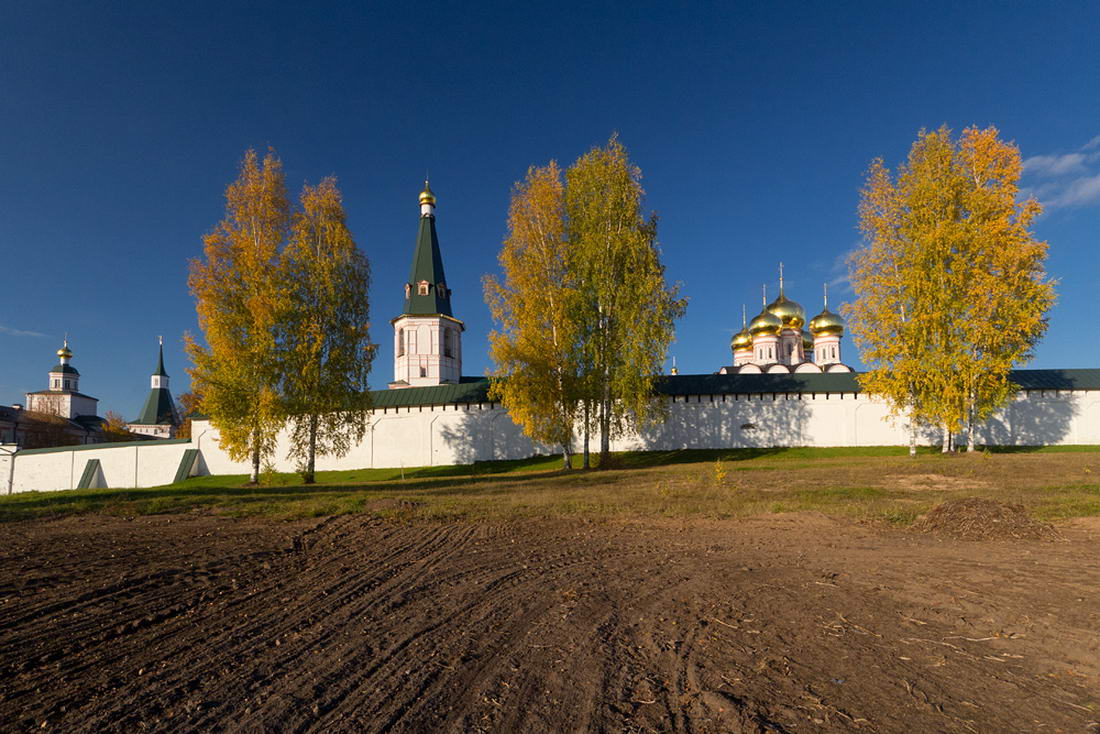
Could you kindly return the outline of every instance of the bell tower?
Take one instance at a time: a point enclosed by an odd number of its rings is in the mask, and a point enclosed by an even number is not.
[[[426,180],[424,188],[419,197],[420,221],[409,279],[404,285],[404,311],[392,321],[394,332],[394,381],[389,384],[390,389],[456,383],[461,380],[462,334],[464,323],[452,316],[451,291],[447,286],[436,230],[435,214],[436,198]]]

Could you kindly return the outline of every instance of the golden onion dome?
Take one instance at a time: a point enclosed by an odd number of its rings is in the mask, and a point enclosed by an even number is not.
[[[735,352],[747,349],[751,349],[753,340],[752,336],[749,332],[747,327],[744,327],[732,337],[730,344],[731,350]]]
[[[842,335],[845,323],[841,316],[832,312],[825,308],[820,314],[816,316],[810,321],[809,326],[810,331],[815,335]]]
[[[424,188],[419,195],[419,201],[420,205],[431,204],[433,207],[436,203],[436,198],[434,194],[431,190],[427,180],[426,179]]]
[[[63,347],[55,352],[59,358],[72,358],[72,353],[68,346],[66,341]]]
[[[778,335],[784,325],[781,318],[773,313],[769,310],[765,309],[753,319],[749,325],[749,331],[752,336],[765,335]]]
[[[806,316],[805,311],[801,305],[787,298],[781,292],[779,296],[766,307],[768,311],[780,318],[784,327],[795,328],[800,328],[805,324]]]

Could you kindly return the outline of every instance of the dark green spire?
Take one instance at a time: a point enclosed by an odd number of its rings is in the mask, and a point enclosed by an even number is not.
[[[158,362],[156,370],[152,375],[152,386],[140,414],[133,424],[142,425],[162,425],[169,424],[178,426],[180,422],[172,396],[167,386],[168,375],[164,367],[163,358],[163,337],[159,341]]]
[[[426,183],[425,189],[420,198],[422,211],[409,281],[406,285],[406,296],[404,308],[404,315],[433,315],[438,314],[452,317],[450,298],[450,291],[447,287],[435,225],[434,209],[435,199]]]
[[[163,360],[163,340],[161,336],[158,341],[160,341],[157,367],[152,376],[162,376],[167,377],[168,375],[165,370]]]

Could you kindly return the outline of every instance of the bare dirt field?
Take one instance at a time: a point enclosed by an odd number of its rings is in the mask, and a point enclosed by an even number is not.
[[[91,515],[3,524],[0,540],[0,725],[6,731],[158,731],[841,732],[1085,732],[1100,729],[1100,523],[1084,519],[1058,527],[1062,539],[971,542],[800,513],[728,520],[395,522],[360,514],[291,523],[196,514],[128,518]]]

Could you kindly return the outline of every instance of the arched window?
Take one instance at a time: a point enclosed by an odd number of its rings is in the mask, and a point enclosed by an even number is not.
[[[405,336],[404,329],[402,328],[398,330],[397,339],[397,356],[400,357],[405,354]]]
[[[444,340],[444,357],[453,357],[453,334],[452,330],[448,328],[444,328],[443,332]]]
[[[429,292],[429,285],[427,281],[420,281],[418,284],[418,295],[423,296],[427,296]]]

